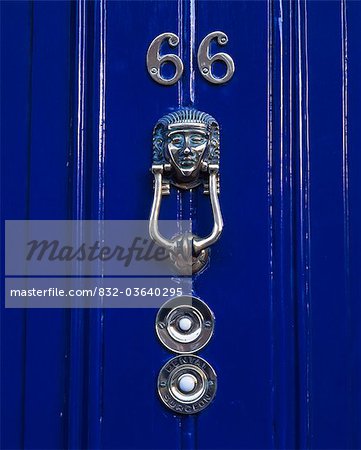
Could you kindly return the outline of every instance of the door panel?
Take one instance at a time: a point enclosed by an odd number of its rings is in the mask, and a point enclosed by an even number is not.
[[[309,30],[308,38],[309,56],[309,99],[310,169],[311,263],[310,287],[312,298],[312,307],[310,315],[310,389],[313,400],[310,410],[314,446],[353,448],[360,444],[359,422],[360,418],[360,372],[358,352],[361,337],[356,330],[360,315],[359,289],[361,281],[354,271],[359,250],[357,226],[359,208],[354,201],[360,194],[360,187],[356,179],[360,165],[358,147],[359,132],[355,134],[355,119],[360,110],[355,110],[355,100],[359,105],[360,85],[354,77],[359,73],[360,61],[353,53],[360,34],[354,23],[361,18],[354,5],[343,3],[329,4],[325,18],[322,5],[310,3],[308,10]],[[317,33],[317,26],[322,16],[325,28],[323,34]],[[340,418],[340,411],[344,412]]]
[[[208,302],[216,316],[216,334],[204,352],[205,358],[215,366],[219,379],[216,408],[209,408],[198,420],[198,438],[200,448],[270,448],[272,444],[271,392],[270,388],[271,376],[271,305],[269,301],[268,247],[267,146],[267,5],[261,2],[201,2],[197,6],[197,43],[211,31],[218,29],[226,31],[230,41],[222,50],[231,55],[236,65],[235,75],[228,85],[210,86],[197,70],[195,91],[196,107],[214,115],[221,125],[221,203],[225,224],[224,231],[218,244],[213,248],[209,269],[197,277],[194,284],[196,294]],[[200,196],[198,204],[197,218],[204,230],[210,222],[205,219],[209,207]]]
[[[1,78],[2,96],[2,192],[3,218],[25,219],[66,218],[68,206],[67,165],[69,150],[69,110],[70,98],[69,79],[71,74],[69,50],[71,46],[71,26],[70,3],[56,3],[2,2],[2,74]],[[38,311],[30,310],[4,310],[2,316],[2,383],[2,448],[59,448],[65,446],[65,405],[64,401],[67,346],[66,321],[66,311],[48,310]]]

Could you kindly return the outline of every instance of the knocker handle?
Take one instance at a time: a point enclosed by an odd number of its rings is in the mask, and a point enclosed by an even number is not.
[[[162,247],[166,249],[171,252],[174,251],[175,244],[174,240],[170,240],[162,236],[159,230],[158,222],[162,197],[162,192],[163,176],[162,178],[163,166],[152,165],[152,170],[154,177],[154,197],[150,216],[149,225],[149,233],[152,240]]]
[[[192,234],[181,236],[171,239],[165,237],[160,233],[158,224],[161,204],[163,193],[163,168],[160,166],[153,166],[152,170],[154,177],[154,197],[150,216],[149,227],[149,233],[152,240],[162,247],[166,249],[174,255],[179,251],[180,241],[182,241],[182,248],[185,260],[190,257],[196,259],[201,255],[202,251],[207,249],[219,239],[223,228],[223,222],[218,195],[217,181],[218,173],[218,168],[212,167],[209,171],[209,193],[214,219],[214,223],[212,231],[206,238],[200,238]],[[207,261],[202,261],[198,264],[192,263],[193,273],[201,269]],[[185,250],[185,241],[188,241],[189,244]],[[203,260],[204,255],[200,256]]]
[[[212,231],[207,237],[202,239],[198,237],[194,237],[193,241],[193,245],[194,253],[197,255],[203,250],[209,247],[215,243],[219,238],[222,232],[223,228],[223,222],[218,195],[218,174],[219,170],[218,166],[209,166],[209,192],[213,215],[214,219],[214,223]]]
[[[154,195],[149,224],[149,233],[152,239],[159,245],[169,251],[177,266],[180,261],[192,261],[192,273],[198,272],[206,264],[210,246],[218,240],[223,228],[223,222],[218,195],[219,173],[219,126],[215,119],[209,114],[192,109],[180,109],[161,118],[155,126],[153,134],[153,159],[152,172],[154,176]],[[204,193],[209,193],[214,220],[212,232],[204,238],[188,233],[171,238],[164,237],[159,230],[159,216],[163,194],[169,194],[172,185],[183,190],[194,189],[203,187]]]

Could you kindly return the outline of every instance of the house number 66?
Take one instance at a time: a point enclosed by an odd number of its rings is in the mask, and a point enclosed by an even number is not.
[[[170,54],[160,55],[160,48],[163,42],[167,40],[171,47],[176,47],[179,43],[179,37],[173,33],[168,32],[161,34],[154,39],[150,45],[147,52],[147,65],[148,71],[153,80],[163,85],[174,85],[181,77],[184,70],[184,66],[182,60],[176,54]],[[222,46],[228,43],[228,37],[224,32],[218,31],[214,31],[206,36],[202,41],[199,47],[197,57],[199,70],[204,78],[208,81],[214,84],[221,84],[225,83],[231,79],[235,70],[234,62],[230,55],[222,52],[210,55],[210,44],[213,39],[217,39],[218,44]],[[226,74],[222,77],[215,77],[212,71],[212,64],[217,61],[222,61],[226,66]],[[166,63],[172,63],[175,67],[175,72],[172,78],[164,78],[161,73],[162,65]]]

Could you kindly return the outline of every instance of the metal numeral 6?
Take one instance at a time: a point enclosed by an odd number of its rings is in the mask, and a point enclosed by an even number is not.
[[[173,33],[167,32],[161,34],[154,39],[150,45],[147,52],[147,65],[148,71],[153,80],[164,85],[171,85],[176,83],[182,75],[184,68],[182,60],[177,55],[173,54],[160,55],[160,45],[167,39],[170,46],[175,48],[179,43],[179,37]],[[173,77],[169,79],[162,77],[161,70],[161,66],[169,61],[175,65],[175,73]]]
[[[235,67],[233,59],[227,54],[222,52],[215,54],[212,57],[210,54],[210,44],[213,39],[217,38],[218,44],[224,46],[228,41],[228,37],[224,32],[218,31],[214,31],[206,36],[202,41],[199,47],[197,59],[198,59],[198,66],[204,78],[210,82],[216,84],[220,84],[225,83],[231,79],[235,71]],[[221,78],[215,77],[212,72],[212,64],[216,61],[221,61],[226,64],[227,70],[225,75]]]
[[[168,32],[161,34],[154,39],[150,45],[147,52],[147,65],[148,71],[153,80],[164,85],[173,85],[179,80],[183,73],[184,68],[182,60],[176,55],[172,54],[160,55],[160,47],[167,38],[170,47],[176,47],[179,43],[179,39],[177,35]],[[210,56],[210,45],[212,40],[217,38],[218,44],[224,46],[228,41],[228,37],[224,32],[216,31],[207,35],[202,41],[199,47],[198,54],[198,65],[202,75],[205,79],[214,84],[223,84],[230,80],[234,74],[235,68],[234,62],[230,55],[222,52]],[[227,69],[226,74],[222,77],[214,77],[212,70],[212,66],[215,61],[220,61],[224,63]],[[173,77],[169,79],[163,77],[161,73],[161,66],[169,61],[175,65],[175,73]]]

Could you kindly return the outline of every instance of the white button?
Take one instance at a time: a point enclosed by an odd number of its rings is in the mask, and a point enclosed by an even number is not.
[[[189,331],[192,325],[192,321],[188,317],[184,317],[179,320],[179,328],[183,331]]]
[[[181,377],[179,381],[179,389],[184,393],[188,393],[192,391],[195,387],[196,382],[194,377],[190,375],[185,375]]]

